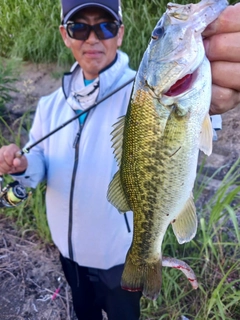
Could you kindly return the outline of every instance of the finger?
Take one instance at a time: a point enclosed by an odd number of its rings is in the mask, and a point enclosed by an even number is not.
[[[240,18],[239,20],[240,12],[240,3],[238,3],[233,6],[229,6],[220,14],[218,18],[207,27],[203,33],[204,38],[205,37],[209,37],[215,34],[224,33],[239,32],[240,30]]]
[[[12,144],[8,146],[3,146],[0,150],[0,172],[1,174],[5,174],[14,173],[20,170],[21,170],[21,166],[26,165],[26,158],[18,159],[18,161],[15,161],[16,155],[19,150],[19,149],[16,145]]]
[[[0,163],[5,162],[10,166],[12,166],[13,160],[17,151],[20,150],[15,144],[11,144],[7,146],[3,146],[0,150]]]
[[[0,168],[0,173],[1,175],[10,173],[10,172],[14,169],[13,166],[9,166],[6,162],[2,162],[4,163],[1,163]]]
[[[25,156],[20,156],[22,157],[15,157],[13,161],[13,165],[16,173],[17,172],[20,173],[20,172],[24,172],[26,170],[27,166],[28,165],[27,160]]]
[[[13,165],[14,154],[12,154],[6,151],[6,152],[3,153],[3,156],[6,163],[9,167],[12,167]]]
[[[240,107],[240,93],[237,91],[231,89],[218,86],[213,84],[212,89],[212,97],[210,109],[210,113],[211,115],[224,113],[238,106]]]
[[[21,159],[19,158],[14,158],[13,161],[13,167],[17,169],[19,167],[21,167],[22,163]]]
[[[240,63],[235,63],[220,61],[216,61],[218,62],[212,62],[211,65],[212,79],[212,83],[217,85],[221,87],[224,87],[239,91],[240,91]]]
[[[20,159],[24,154],[25,153],[21,150],[20,150],[15,153],[15,157]]]
[[[8,170],[10,171],[6,174],[15,174],[19,172],[19,169],[16,167],[12,167],[11,170]]]
[[[215,61],[220,60],[225,61],[240,62],[240,32],[236,33],[226,33],[215,35],[211,37],[204,40],[205,51],[207,56],[210,61]]]

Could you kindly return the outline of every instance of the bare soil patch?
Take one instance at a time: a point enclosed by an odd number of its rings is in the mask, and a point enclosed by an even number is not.
[[[66,320],[74,319],[73,314],[70,291],[62,273],[58,257],[58,252],[54,245],[45,245],[33,234],[27,233],[22,237],[12,222],[5,218],[3,214],[0,214],[0,320],[14,320],[18,319],[31,320],[58,320],[62,319]],[[54,291],[62,285],[60,292],[54,299]]]
[[[43,96],[48,95],[61,86],[62,75],[64,71],[70,71],[66,68],[59,67],[54,64],[33,64],[29,62],[26,62],[21,65],[19,70],[20,76],[19,81],[16,82],[16,88],[18,92],[12,94],[13,100],[8,106],[8,108],[16,113],[22,113],[30,110],[35,111],[37,103],[40,97]]]

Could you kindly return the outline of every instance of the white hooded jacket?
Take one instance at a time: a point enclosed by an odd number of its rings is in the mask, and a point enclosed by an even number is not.
[[[132,238],[133,220],[132,213],[128,212],[125,216],[119,213],[107,200],[107,191],[109,183],[118,168],[114,158],[111,140],[112,125],[117,122],[118,118],[126,113],[131,93],[132,83],[126,86],[90,111],[81,130],[78,118],[31,149],[30,153],[26,155],[28,160],[28,167],[24,174],[15,177],[21,184],[34,188],[40,181],[47,180],[46,198],[47,216],[52,238],[62,255],[75,261],[80,265],[94,268],[107,269],[125,262],[126,254],[131,244]],[[71,118],[76,114],[67,101],[71,89],[74,73],[80,68],[76,64],[72,72],[63,77],[63,86],[49,96],[41,98],[37,108],[33,125],[30,132],[30,139],[27,146],[38,140]],[[100,87],[97,102],[135,76],[135,72],[129,68],[127,55],[118,50],[116,62],[99,75]],[[79,142],[75,139],[79,135]]]
[[[108,186],[118,168],[114,158],[111,140],[112,125],[116,123],[119,117],[126,114],[132,88],[132,83],[126,86],[90,111],[82,129],[77,119],[32,148],[27,156],[29,165],[25,173],[14,177],[25,186],[36,187],[39,182],[46,179],[47,183],[46,198],[47,216],[52,238],[62,255],[75,261],[80,265],[94,268],[107,269],[125,262],[126,254],[131,244],[132,239],[133,221],[132,212],[128,212],[125,216],[119,213],[106,199]],[[75,64],[71,73],[65,75],[63,79],[63,86],[50,95],[42,98],[38,105],[33,125],[30,132],[29,146],[76,115],[74,111],[67,101],[73,84],[74,74],[79,71],[79,66]],[[134,77],[135,72],[128,67],[128,56],[118,50],[116,62],[99,75],[100,83],[100,89],[97,100],[98,101]],[[212,125],[216,128],[220,128],[221,124],[217,121]],[[79,142],[76,142],[79,135]]]

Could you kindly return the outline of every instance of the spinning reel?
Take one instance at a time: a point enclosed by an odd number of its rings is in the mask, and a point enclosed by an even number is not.
[[[22,186],[18,181],[14,181],[8,184],[4,187],[3,186],[3,179],[4,178],[0,177],[0,207],[6,207],[10,208],[15,207],[19,205],[28,198],[28,196],[32,193],[26,191],[25,187]]]

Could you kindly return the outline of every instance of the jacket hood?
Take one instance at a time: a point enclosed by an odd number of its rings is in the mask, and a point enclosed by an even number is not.
[[[118,50],[116,58],[113,63],[108,66],[110,67],[105,68],[99,75],[100,85],[100,89],[97,101],[105,96],[112,91],[113,87],[115,88],[117,83],[119,82],[119,86],[129,79],[129,75],[128,78],[123,77],[123,73],[125,69],[129,63],[129,59],[127,55],[123,52]],[[64,95],[66,99],[69,97],[71,91],[71,87],[74,76],[79,70],[80,66],[76,61],[72,66],[71,71],[64,74],[62,81],[62,87]],[[113,75],[109,78],[109,72]]]

